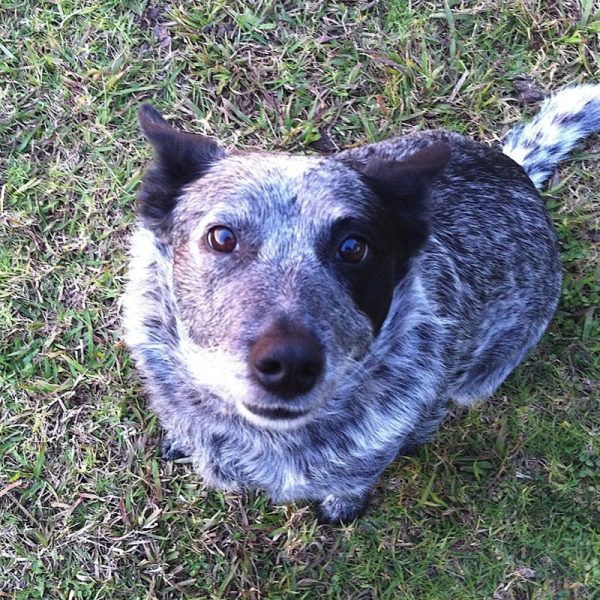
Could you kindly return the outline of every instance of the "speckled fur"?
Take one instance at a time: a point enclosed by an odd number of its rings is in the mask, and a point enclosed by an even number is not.
[[[570,119],[555,117],[561,95],[548,103],[531,125],[511,133],[507,146],[512,156],[521,159],[525,170],[504,154],[455,134],[441,131],[424,132],[342,152],[331,158],[249,153],[228,154],[204,144],[196,175],[178,185],[161,174],[170,157],[160,150],[164,124],[148,111],[144,128],[160,153],[141,195],[140,221],[132,240],[129,282],[124,298],[126,339],[165,431],[167,457],[189,454],[207,484],[226,489],[265,489],[274,501],[303,500],[318,501],[321,521],[348,521],[363,513],[370,491],[385,467],[400,453],[428,440],[444,417],[450,401],[466,405],[491,395],[538,341],[555,312],[560,290],[560,263],[555,231],[527,170],[539,186],[563,152],[545,149],[546,139],[535,131],[563,127],[553,144],[567,136],[569,143],[599,127],[598,86],[561,91],[571,97],[586,96]],[[451,157],[444,169],[433,169],[422,198],[429,235],[417,245],[398,272],[381,327],[361,309],[331,260],[319,254],[335,224],[348,217],[362,220],[379,200],[365,176],[375,161],[379,167],[403,163],[425,148],[450,147]],[[248,412],[246,402],[267,407],[278,402],[251,380],[246,363],[250,346],[275,319],[292,319],[317,336],[326,356],[326,370],[314,389],[292,402],[308,415],[295,421],[273,421]],[[210,225],[226,223],[243,239],[238,253],[223,255],[207,250],[204,236]],[[152,199],[158,176],[162,201]]]
[[[567,88],[546,100],[533,120],[516,128],[507,136],[503,149],[504,153],[523,166],[528,175],[539,189],[551,175],[554,165],[565,159],[582,138],[600,130],[600,85],[589,84]]]

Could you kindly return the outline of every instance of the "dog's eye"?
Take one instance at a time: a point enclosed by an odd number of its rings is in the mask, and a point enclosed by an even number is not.
[[[368,246],[365,240],[358,237],[349,237],[341,243],[338,249],[338,258],[347,263],[351,263],[355,264],[363,261],[367,255],[368,251]]]
[[[232,230],[223,226],[215,226],[208,231],[206,238],[208,245],[215,251],[226,253],[230,253],[234,251],[237,246],[237,240]]]

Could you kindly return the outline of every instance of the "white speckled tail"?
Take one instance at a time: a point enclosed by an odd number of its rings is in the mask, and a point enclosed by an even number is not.
[[[600,84],[588,84],[565,88],[549,98],[543,103],[540,110],[530,122],[515,128],[507,135],[503,148],[503,152],[523,167],[538,190],[549,179],[556,164],[564,160],[578,143],[587,136],[600,130]]]

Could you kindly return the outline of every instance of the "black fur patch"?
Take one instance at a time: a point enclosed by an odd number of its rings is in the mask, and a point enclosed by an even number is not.
[[[382,206],[379,211],[373,210],[368,219],[361,220],[353,219],[345,219],[337,223],[332,231],[327,259],[340,279],[350,288],[356,306],[369,317],[376,332],[380,329],[387,315],[396,282],[397,262],[402,259],[397,250],[397,240],[393,221]],[[344,262],[337,257],[337,248],[347,237],[360,237],[368,243],[367,255],[362,262],[354,264]]]
[[[430,226],[430,217],[427,203],[430,187],[444,169],[450,158],[450,147],[444,143],[438,143],[427,147],[404,160],[396,161],[385,161],[377,158],[369,160],[362,170],[364,180],[391,210],[395,228],[397,261],[396,283],[404,275],[410,258],[422,247],[428,237]]]
[[[373,202],[364,221],[344,220],[337,225],[332,233],[332,247],[336,249],[347,236],[357,235],[365,239],[369,245],[369,252],[363,262],[352,264],[335,261],[336,269],[350,286],[356,304],[372,321],[375,332],[378,333],[387,315],[392,299],[394,288],[407,271],[410,260],[424,244],[429,234],[430,218],[427,203],[429,189],[446,165],[450,157],[450,149],[446,143],[438,143],[425,148],[407,159],[399,161],[386,161],[376,158],[370,160],[360,169],[363,179],[379,200]]]

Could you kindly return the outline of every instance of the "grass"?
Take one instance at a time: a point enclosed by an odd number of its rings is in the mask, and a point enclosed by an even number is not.
[[[594,81],[600,67],[600,15],[594,0],[310,2],[223,1],[195,2],[0,0],[0,159],[2,184],[0,199],[0,598],[28,599],[315,598],[363,599],[592,599],[600,587],[600,366],[598,206],[600,141],[593,137],[561,168],[547,199],[564,248],[565,284],[560,311],[541,345],[489,403],[450,419],[432,444],[389,468],[377,490],[372,511],[358,523],[342,528],[320,527],[304,505],[271,506],[261,494],[242,496],[207,490],[187,466],[162,463],[158,451],[160,433],[120,339],[118,300],[124,283],[127,237],[132,228],[135,191],[151,152],[136,127],[136,108],[149,100],[182,126],[220,138],[228,147],[320,151],[370,142],[419,128],[445,127],[493,143],[534,108],[519,91],[526,81],[545,93],[572,82]]]

